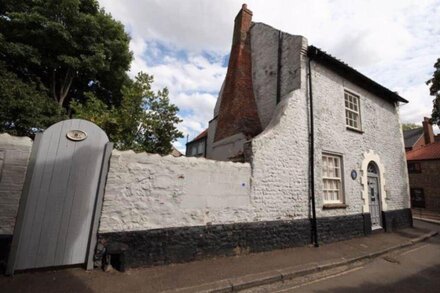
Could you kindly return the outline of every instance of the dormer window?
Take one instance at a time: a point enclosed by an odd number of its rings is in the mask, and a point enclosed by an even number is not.
[[[346,91],[344,92],[345,100],[346,125],[348,128],[357,130],[361,131],[360,109],[360,97],[350,92]]]

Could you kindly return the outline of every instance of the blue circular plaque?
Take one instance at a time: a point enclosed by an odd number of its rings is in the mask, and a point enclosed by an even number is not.
[[[357,177],[357,173],[356,170],[352,170],[351,173],[351,177],[354,181]]]

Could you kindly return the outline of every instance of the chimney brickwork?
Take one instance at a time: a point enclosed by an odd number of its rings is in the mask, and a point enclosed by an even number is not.
[[[253,89],[252,76],[252,68],[250,38],[250,29],[252,22],[252,13],[244,3],[242,8],[236,17],[235,22],[232,45],[228,67],[218,115],[218,121],[214,141],[218,141],[231,136],[235,134],[242,133],[247,137],[253,137],[260,133],[262,130]]]
[[[424,137],[425,143],[426,144],[434,143],[435,141],[435,139],[433,131],[432,124],[430,119],[426,117],[424,117],[423,126]]]

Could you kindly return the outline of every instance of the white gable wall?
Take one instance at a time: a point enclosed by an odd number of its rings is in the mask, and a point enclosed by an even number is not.
[[[377,96],[337,75],[332,71],[312,61],[312,75],[315,121],[315,130],[316,194],[318,215],[322,216],[361,213],[365,203],[362,198],[363,186],[361,180],[362,171],[361,165],[364,159],[364,155],[372,151],[380,158],[380,162],[375,162],[382,164],[385,169],[379,172],[384,172],[385,186],[385,209],[391,210],[408,208],[408,179],[404,148],[400,126],[398,108],[393,104]],[[340,153],[343,157],[345,196],[346,209],[322,210],[323,203],[322,198],[321,156],[323,151]],[[360,96],[361,123],[363,134],[346,129],[345,118],[344,89],[354,92]],[[356,180],[352,180],[350,174],[353,169],[359,174]]]

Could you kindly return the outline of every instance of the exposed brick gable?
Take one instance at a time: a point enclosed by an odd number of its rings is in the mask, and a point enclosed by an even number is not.
[[[232,46],[227,73],[218,116],[218,122],[216,131],[214,141],[218,141],[238,133],[242,133],[249,137],[253,137],[262,131],[260,120],[258,115],[257,106],[253,90],[252,75],[252,65],[251,56],[250,37],[249,33],[252,21],[252,12],[244,5],[236,17],[235,22]]]

